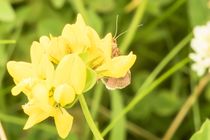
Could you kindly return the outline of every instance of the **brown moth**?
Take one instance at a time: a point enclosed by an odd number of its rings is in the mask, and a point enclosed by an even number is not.
[[[124,77],[116,78],[109,77],[105,78],[102,79],[103,83],[105,84],[106,88],[110,90],[121,89],[127,87],[131,82],[131,73],[129,70]],[[114,36],[112,46],[112,58],[115,57],[119,56],[120,55],[120,51],[118,47],[117,46],[116,38]]]
[[[131,74],[130,69],[126,74],[125,76],[119,78],[107,77],[102,79],[102,81],[105,85],[107,89],[111,90],[120,89],[127,87],[131,82]],[[116,21],[116,29],[115,34],[112,40],[112,54],[111,58],[116,57],[120,55],[120,51],[117,45],[117,38],[126,33],[129,30],[127,30],[123,32],[118,35],[117,36],[118,22],[118,16],[117,14]],[[140,27],[144,24],[141,24],[136,27]]]

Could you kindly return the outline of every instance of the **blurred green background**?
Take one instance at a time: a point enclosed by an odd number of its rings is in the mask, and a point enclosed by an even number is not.
[[[31,129],[27,130],[22,129],[27,118],[21,109],[21,105],[26,102],[26,98],[22,94],[16,97],[12,96],[10,92],[11,88],[14,84],[12,78],[7,74],[5,66],[8,60],[25,61],[30,61],[29,51],[32,41],[38,40],[40,36],[51,34],[55,36],[60,35],[65,24],[75,22],[77,13],[81,13],[85,19],[87,23],[97,31],[101,37],[110,32],[114,35],[116,27],[116,18],[119,14],[118,27],[118,34],[128,30],[128,32],[118,38],[118,47],[123,46],[123,50],[127,53],[132,50],[137,56],[137,61],[131,70],[132,74],[132,84],[128,87],[120,91],[114,92],[109,92],[99,81],[94,89],[85,94],[96,122],[101,130],[105,128],[112,118],[114,118],[134,97],[140,87],[148,76],[168,53],[185,37],[192,31],[194,26],[199,25],[206,24],[210,17],[210,2],[207,0],[148,0],[145,10],[141,8],[142,0],[39,0],[0,0],[0,40],[16,40],[6,42],[0,41],[0,119],[6,134],[9,140],[58,140],[57,132],[55,130],[53,122],[49,119],[36,126]],[[156,140],[162,137],[182,105],[191,92],[191,88],[196,84],[198,79],[190,69],[190,65],[187,65],[174,74],[144,98],[122,119],[105,139],[114,140],[137,140],[152,139]],[[205,119],[210,116],[210,84],[193,108],[188,114],[173,138],[173,140],[187,140],[200,126]],[[87,140],[92,139],[92,135],[88,128],[78,102],[73,108],[68,111],[75,117],[73,128],[67,140]],[[179,52],[160,74],[161,74],[187,56],[191,50],[188,42],[184,49]]]

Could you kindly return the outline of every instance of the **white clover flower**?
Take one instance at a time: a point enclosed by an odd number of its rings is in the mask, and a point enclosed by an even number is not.
[[[206,71],[210,72],[210,20],[206,25],[202,26],[198,26],[194,28],[193,33],[194,33],[194,37],[191,42],[191,46],[194,51],[194,53],[190,53],[189,56],[194,62],[191,68],[199,75],[197,76],[202,76]]]

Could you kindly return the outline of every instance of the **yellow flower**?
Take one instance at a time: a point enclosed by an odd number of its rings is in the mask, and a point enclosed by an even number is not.
[[[45,36],[41,36],[39,42],[40,40],[40,46],[42,46],[45,50],[49,58],[53,63],[58,64],[64,56],[71,53],[70,47],[68,43],[62,36],[56,37],[51,36],[49,37]]]
[[[55,74],[43,81],[45,82],[40,82],[33,87],[32,90],[31,100],[29,100],[29,103],[23,106],[24,112],[30,116],[24,128],[26,129],[31,127],[36,124],[50,116],[54,118],[57,130],[59,135],[63,138],[67,136],[70,130],[72,125],[73,117],[69,114],[67,112],[64,108],[67,105],[73,103],[75,98],[76,94],[81,94],[85,88],[86,80],[86,67],[80,57],[74,54],[69,54],[64,57],[57,66],[55,70],[51,65],[53,63],[47,63],[50,65],[45,65],[45,67],[52,68],[48,71]]]
[[[87,48],[92,47],[96,47],[100,43],[100,39],[98,35],[95,30],[90,27],[86,25],[81,15],[79,14],[78,14],[76,23],[74,24],[69,24],[65,25],[65,26],[62,32],[62,37],[65,38],[68,43],[70,47],[70,50],[74,53],[81,53],[85,51],[86,51]]]
[[[131,52],[130,51],[129,55],[121,55],[113,57],[112,58],[113,49],[114,41],[113,43],[113,38],[111,34],[107,34],[103,40],[102,38],[102,45],[99,46],[103,53],[105,58],[104,57],[104,62],[99,66],[96,68],[96,72],[97,72],[99,77],[106,77],[119,78],[124,77],[129,70],[132,66],[134,63],[136,59],[136,55],[135,55]]]
[[[58,133],[62,138],[66,137],[71,129],[73,118],[64,108],[66,105],[70,104],[74,101],[76,96],[82,93],[86,87],[86,74],[87,70],[86,66],[82,60],[78,55],[74,54],[69,54],[64,56],[55,69],[53,65],[48,58],[46,54],[40,44],[35,42],[31,48],[31,55],[32,63],[21,62],[17,62],[13,61],[8,62],[7,67],[10,74],[13,78],[17,85],[12,90],[13,95],[17,95],[22,91],[25,93],[29,100],[27,104],[23,106],[24,111],[29,117],[24,128],[25,129],[29,128],[38,123],[49,117],[54,117],[55,122]]]
[[[33,87],[32,94],[33,97],[27,104],[23,105],[24,112],[28,115],[29,115],[29,117],[23,129],[27,129],[40,122],[48,118],[49,117],[54,117],[55,124],[58,132],[59,136],[63,138],[67,137],[71,129],[73,121],[73,117],[62,107],[66,104],[73,102],[75,95],[73,89],[69,87],[71,86],[65,85],[63,85],[59,87],[57,87],[56,90],[61,90],[59,91],[55,91],[54,93],[50,93],[49,89],[43,84],[45,83],[40,84],[40,83]],[[52,95],[50,97],[50,94],[54,94]],[[57,89],[57,88],[59,88],[61,89]]]
[[[50,62],[46,59],[46,55],[44,55],[44,50],[37,42],[33,42],[32,46],[31,47],[31,63],[26,62],[22,62],[10,61],[7,63],[7,68],[9,73],[13,78],[13,79],[16,84],[17,85],[12,88],[12,93],[13,95],[17,95],[22,91],[29,97],[30,90],[34,84],[40,80],[51,79],[48,77],[52,77],[53,73],[49,70],[54,66],[49,64]],[[46,65],[51,67],[45,67]]]
[[[125,76],[126,74],[134,63],[136,59],[136,57],[132,52],[127,56],[125,55],[112,58],[113,41],[113,37],[110,33],[108,34],[102,39],[99,37],[95,30],[90,27],[86,25],[81,15],[79,14],[78,14],[76,23],[71,25],[67,24],[64,28],[61,36],[67,40],[70,47],[71,52],[73,53],[77,53],[82,54],[83,59],[87,64],[89,66],[97,72],[98,76],[98,78],[107,77],[119,78]]]
[[[94,68],[102,63],[104,59],[103,53],[99,46],[104,45],[101,43],[104,43],[100,38],[96,31],[85,23],[81,15],[79,14],[78,14],[76,23],[74,24],[67,24],[63,29],[61,37],[65,39],[68,43],[69,50],[71,50],[71,53],[81,54],[80,55],[85,58],[83,59],[86,63],[86,64],[92,68]]]

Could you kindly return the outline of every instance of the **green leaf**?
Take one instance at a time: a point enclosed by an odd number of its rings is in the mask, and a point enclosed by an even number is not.
[[[53,17],[48,17],[50,18],[46,18],[39,21],[38,26],[38,32],[39,36],[52,34],[54,36],[59,35],[62,30],[63,26],[64,26],[64,22],[61,20],[57,18],[57,19]]]
[[[204,94],[206,99],[208,100],[206,101],[210,101],[210,85],[209,83],[206,87],[205,94]]]
[[[157,16],[159,16],[163,11],[163,7],[167,5],[173,1],[171,0],[159,0],[155,1],[153,0],[149,0],[148,2],[148,6],[147,11],[151,14]]]
[[[13,21],[15,18],[15,13],[11,5],[8,1],[4,0],[0,0],[0,7],[1,5],[0,12],[0,20],[3,21]]]
[[[121,118],[112,130],[110,135],[110,139],[108,140],[125,140],[126,138],[126,120],[125,116]],[[117,91],[113,91],[112,93],[111,91],[111,103],[112,111],[111,116],[113,120],[123,109],[124,108],[123,101],[121,94],[121,93]]]
[[[98,34],[102,33],[103,26],[102,21],[100,17],[101,16],[99,16],[91,9],[90,8],[87,12],[88,16],[89,25],[97,31],[97,33],[100,33]]]
[[[107,1],[103,0],[92,0],[87,3],[90,5],[91,9],[94,9],[95,11],[104,13],[109,12],[113,10],[114,10],[115,6],[115,2],[112,0],[105,0]]]
[[[139,103],[130,111],[128,115],[130,119],[131,118],[133,120],[137,121],[141,120],[145,120],[149,118],[153,110],[153,105],[149,103],[153,103],[155,98],[155,94],[151,93],[153,94],[150,94],[143,99],[142,100],[141,102],[137,102]]]
[[[92,88],[95,84],[97,79],[96,78],[97,76],[95,71],[88,67],[87,70],[87,78],[86,76],[87,80],[86,78],[86,83],[85,87],[84,92],[86,92]]]
[[[206,24],[206,23],[210,18],[210,9],[208,9],[207,2],[208,4],[208,0],[188,0],[188,12],[191,24],[193,26],[199,25]]]
[[[200,130],[193,134],[193,136],[189,139],[192,140],[209,140],[210,138],[210,132],[209,134],[210,130],[210,121],[207,119],[203,124],[200,129]]]
[[[166,116],[170,115],[179,109],[180,105],[181,105],[181,101],[177,96],[176,94],[169,92],[171,91],[163,90],[165,91],[160,91],[160,94],[156,94],[155,100],[153,102],[153,106],[154,104],[153,108],[155,112],[161,116]]]
[[[51,0],[52,3],[54,7],[60,9],[58,8],[62,8],[65,2],[65,0]]]

